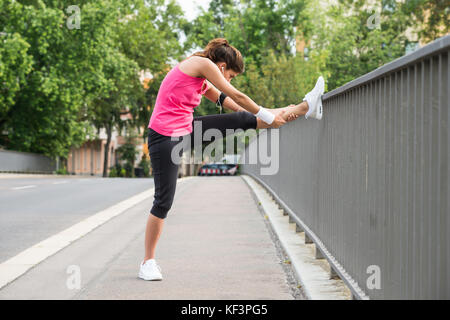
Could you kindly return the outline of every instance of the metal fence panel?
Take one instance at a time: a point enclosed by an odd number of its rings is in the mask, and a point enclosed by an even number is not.
[[[273,150],[279,147],[280,169],[276,175],[261,175],[262,164],[242,164],[242,172],[253,176],[270,188],[276,196],[327,252],[327,258],[340,268],[344,279],[356,295],[367,296],[373,299],[450,299],[450,280],[447,274],[450,268],[449,165],[450,142],[449,85],[450,66],[448,62],[450,36],[446,36],[415,52],[392,62],[323,96],[324,117],[321,121],[301,119],[286,125],[280,131],[279,146],[268,146]],[[381,289],[367,288],[368,270],[371,266],[379,266],[381,273]],[[251,141],[251,145],[260,143],[261,139],[271,134],[273,130],[262,130],[258,138]],[[249,147],[244,158],[248,159]]]
[[[56,161],[45,156],[36,154],[13,151],[5,150],[0,150],[0,172],[18,172],[41,173],[53,173],[56,169]]]

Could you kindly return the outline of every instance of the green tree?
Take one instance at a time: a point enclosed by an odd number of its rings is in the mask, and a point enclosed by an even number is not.
[[[0,130],[7,133],[6,147],[12,149],[46,154],[50,156],[67,156],[71,146],[81,145],[90,129],[88,122],[84,120],[87,110],[87,106],[96,95],[98,88],[104,86],[105,79],[100,72],[103,66],[103,53],[110,42],[107,26],[104,22],[107,15],[100,11],[105,2],[86,3],[82,8],[82,29],[69,29],[66,24],[69,15],[63,1],[37,1],[0,1],[3,32],[9,35],[18,34],[26,42],[20,54],[25,60],[28,55],[31,60],[31,70],[28,68],[19,91],[15,95],[12,105],[8,108],[2,103],[1,110],[8,110],[0,123]],[[1,52],[7,48],[3,40]],[[18,78],[22,79],[19,72]]]
[[[450,30],[450,4],[448,0],[407,0],[403,6],[403,10],[406,15],[412,15],[417,26],[416,28],[420,39],[425,42],[430,42],[445,35],[449,34]]]
[[[243,54],[246,65],[246,70],[244,74],[237,77],[233,82],[236,87],[247,94],[258,103],[267,107],[283,107],[292,103],[298,103],[307,91],[314,83],[314,78],[321,72],[315,67],[320,65],[320,61],[305,61],[303,55],[296,55],[296,41],[300,35],[307,37],[312,33],[309,26],[310,16],[308,10],[309,1],[303,0],[248,0],[244,1],[228,0],[212,0],[208,10],[204,12],[187,28],[188,37],[186,48],[190,49],[203,47],[212,39],[218,37],[224,37]],[[201,105],[195,109],[195,115],[201,115],[219,113],[218,109],[215,104],[203,99]],[[315,72],[304,75],[303,71],[315,68]]]
[[[134,173],[135,159],[138,153],[136,149],[136,137],[132,135],[131,135],[126,138],[126,142],[120,147],[117,150],[121,160],[125,161],[124,167],[127,173],[127,177],[134,177]]]
[[[213,38],[226,37],[233,45],[239,49],[249,64],[256,63],[259,67],[262,59],[268,50],[272,50],[277,54],[292,54],[295,47],[296,36],[299,29],[305,33],[309,32],[308,22],[311,18],[305,13],[309,0],[247,0],[243,1],[233,0],[213,0],[210,5],[209,10],[200,15],[186,30],[188,37],[186,44],[187,49],[203,47]]]
[[[385,0],[369,4],[362,0],[341,0],[326,10],[319,10],[318,3],[314,4],[317,19],[311,22],[317,36],[308,45],[309,52],[324,52],[326,56],[326,69],[329,73],[328,84],[328,89],[334,89],[391,61],[404,55],[409,44],[419,42],[425,43],[449,32],[448,25],[449,10],[441,0],[411,0],[403,1]],[[379,16],[379,25],[374,19],[375,15]]]
[[[125,0],[76,1],[81,13],[80,28],[68,28],[68,22],[74,13],[67,10],[74,2],[62,0],[46,0],[14,1],[0,0],[0,90],[2,94],[0,100],[0,132],[6,132],[6,136],[0,143],[11,149],[40,153],[52,156],[66,157],[71,147],[77,147],[93,134],[92,123],[98,129],[105,129],[109,133],[114,127],[129,126],[140,126],[148,122],[150,115],[150,106],[156,97],[155,93],[170,60],[180,55],[179,30],[184,23],[181,10],[175,1],[155,0],[129,2]],[[139,81],[140,70],[148,70],[155,76],[147,95]],[[121,113],[130,111],[134,118],[126,122],[120,120]]]
[[[129,124],[137,128],[147,125],[151,115],[151,108],[155,103],[157,94],[161,83],[166,73],[170,70],[169,63],[174,60],[179,60],[183,52],[183,48],[180,43],[180,37],[181,31],[187,23],[183,16],[182,8],[173,0],[168,1],[162,0],[138,0],[131,5],[123,7],[121,22],[118,26],[118,39],[120,51],[128,58],[136,62],[140,70],[144,70],[150,72],[152,78],[148,84],[149,87],[144,95],[138,95],[134,104],[130,111],[133,117]],[[144,130],[144,139],[146,134]]]
[[[7,120],[9,112],[14,105],[17,99],[17,97],[22,87],[26,82],[26,77],[30,72],[32,68],[32,57],[27,54],[30,45],[18,33],[10,34],[3,32],[0,36],[0,91],[0,129],[3,128]],[[4,144],[7,142],[0,140],[0,144]]]
[[[120,133],[126,124],[121,119],[121,114],[127,114],[129,110],[136,101],[136,97],[143,93],[143,89],[138,78],[138,68],[135,62],[127,58],[121,53],[116,50],[112,50],[105,53],[105,65],[104,74],[108,80],[108,85],[104,87],[101,93],[94,99],[90,105],[89,116],[90,120],[98,130],[105,129],[107,138],[104,155],[103,177],[107,177],[107,168],[110,145],[114,128],[118,129]]]

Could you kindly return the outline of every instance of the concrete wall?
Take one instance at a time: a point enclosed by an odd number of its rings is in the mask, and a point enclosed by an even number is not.
[[[56,161],[45,156],[36,154],[13,151],[4,150],[0,150],[0,172],[17,172],[40,173],[53,173],[56,169]]]

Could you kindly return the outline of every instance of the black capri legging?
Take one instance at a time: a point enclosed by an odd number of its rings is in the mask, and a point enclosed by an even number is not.
[[[209,129],[218,129],[224,137],[226,134],[226,129],[240,129],[244,130],[257,128],[257,118],[249,112],[242,111],[227,114],[200,116],[194,118],[193,123],[193,130],[191,134],[184,136],[178,141],[172,141],[171,137],[162,135],[149,128],[148,144],[154,178],[155,190],[153,206],[150,213],[159,218],[165,219],[172,205],[175,193],[178,173],[178,165],[173,162],[171,156],[173,148],[178,144],[183,142],[184,137],[189,137],[191,142],[190,148],[195,147],[194,140],[194,134],[200,135],[196,130],[201,130],[198,121],[201,121],[202,138],[205,131]],[[198,125],[194,125],[195,121]]]

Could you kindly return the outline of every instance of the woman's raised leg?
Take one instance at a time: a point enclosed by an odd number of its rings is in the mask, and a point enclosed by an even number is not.
[[[305,101],[297,105],[292,105],[282,108],[270,109],[266,109],[276,115],[277,115],[282,112],[282,117],[283,117],[285,121],[290,122],[296,120],[298,117],[303,116],[306,114],[309,108],[307,103]],[[267,124],[263,121],[261,119],[257,118],[257,128],[259,129],[270,128],[271,126]]]

